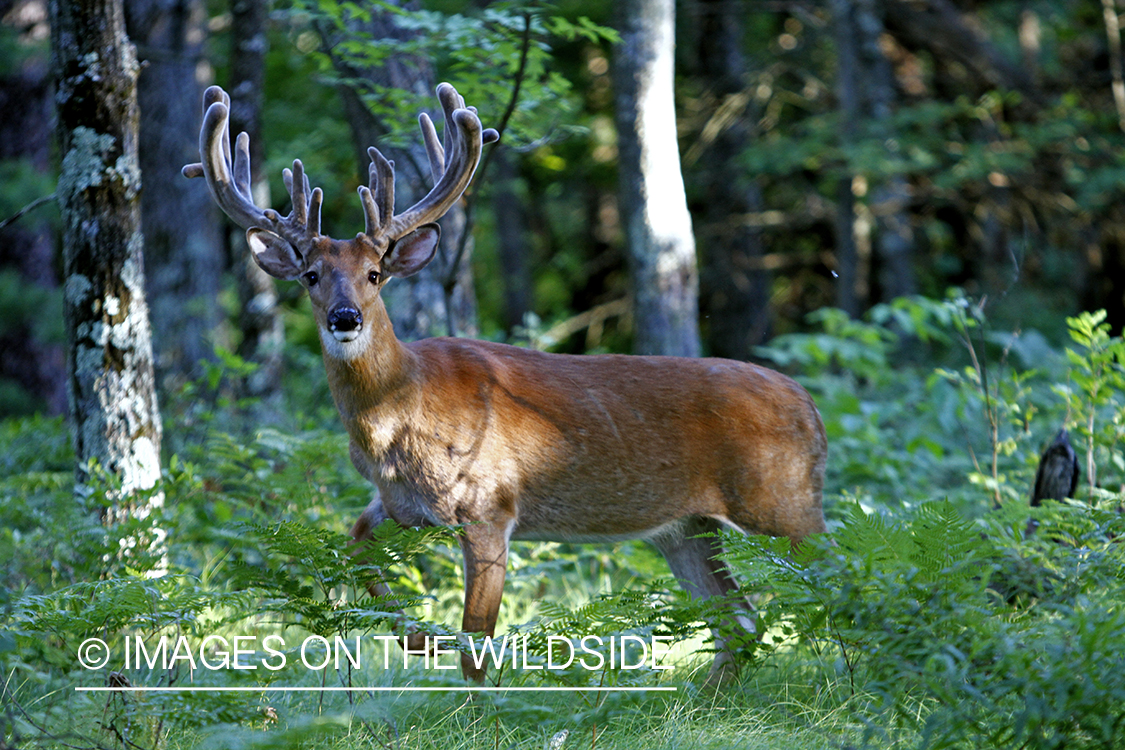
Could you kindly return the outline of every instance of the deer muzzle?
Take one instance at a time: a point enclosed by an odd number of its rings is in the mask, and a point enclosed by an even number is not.
[[[357,338],[362,330],[363,320],[362,313],[357,309],[350,307],[340,307],[333,310],[328,314],[327,319],[329,330],[337,341],[348,342]]]

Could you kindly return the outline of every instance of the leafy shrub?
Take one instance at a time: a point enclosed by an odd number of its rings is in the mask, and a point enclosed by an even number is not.
[[[839,684],[866,722],[866,741],[873,746],[1036,748],[1104,747],[1112,743],[1125,720],[1125,656],[1125,592],[1121,552],[1111,538],[1125,527],[1120,517],[1105,518],[1099,542],[1087,537],[1092,547],[1072,548],[1051,544],[1051,555],[1028,554],[1022,541],[1006,535],[1007,528],[965,520],[948,502],[925,504],[907,519],[891,521],[854,506],[832,537],[806,546],[793,558],[778,540],[729,536],[730,560],[758,595],[767,595],[760,616],[770,628],[769,646],[777,651],[801,643],[815,653],[826,678]]]

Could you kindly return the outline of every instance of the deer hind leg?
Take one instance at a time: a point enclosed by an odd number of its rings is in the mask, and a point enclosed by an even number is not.
[[[352,545],[357,547],[352,554],[362,561],[362,545],[372,539],[374,529],[390,517],[385,510],[381,499],[377,492],[373,499],[361,514],[351,529]],[[405,617],[405,612],[394,596],[392,591],[383,580],[382,571],[376,571],[375,577],[366,584],[367,590],[372,597],[381,598],[389,609],[398,615]],[[413,629],[409,629],[401,639],[402,647],[412,652],[418,652],[424,649],[426,645],[425,635]]]
[[[698,537],[697,535],[717,532],[723,526],[715,519],[695,517],[684,521],[678,527],[651,540],[667,561],[672,572],[693,598],[728,597],[727,614],[711,624],[717,653],[707,679],[708,686],[717,687],[737,675],[737,665],[731,645],[732,641],[757,637],[755,621],[751,605],[742,597],[729,598],[730,593],[737,589],[737,585],[725,563],[715,556],[721,551],[720,539],[713,537]]]

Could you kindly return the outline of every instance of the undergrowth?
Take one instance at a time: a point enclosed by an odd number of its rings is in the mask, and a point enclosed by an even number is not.
[[[255,406],[231,398],[229,384],[248,370],[229,354],[201,382],[188,385],[165,431],[175,435],[157,505],[148,517],[108,526],[102,521],[115,493],[108,481],[76,496],[65,424],[38,417],[0,423],[0,655],[3,747],[383,747],[387,748],[548,747],[1113,747],[1125,728],[1125,567],[1121,562],[1125,346],[1096,313],[1070,319],[1071,343],[1056,352],[1034,336],[992,333],[980,307],[956,295],[944,300],[900,300],[859,321],[825,310],[812,323],[819,332],[783,337],[761,354],[800,376],[820,405],[830,440],[828,534],[792,550],[787,541],[729,535],[726,554],[756,606],[762,639],[743,644],[744,667],[736,682],[718,693],[703,688],[709,645],[700,628],[717,603],[693,601],[676,588],[659,556],[640,544],[588,548],[544,543],[515,546],[511,564],[490,686],[570,689],[574,692],[400,692],[398,688],[461,688],[456,624],[461,596],[456,529],[401,530],[384,525],[363,551],[349,546],[345,530],[371,498],[347,460],[346,439],[334,425],[306,415],[269,428],[249,427],[236,416]],[[1040,449],[1063,426],[1072,432],[1084,475],[1075,498],[1029,508],[1027,497]],[[410,629],[443,638],[444,658],[404,657],[394,637]],[[76,687],[189,687],[226,692],[85,692]],[[366,585],[384,579],[396,601],[369,595]],[[83,667],[100,642],[109,650],[107,664]],[[674,688],[668,692],[596,692],[609,688]],[[140,538],[166,539],[146,551]]]

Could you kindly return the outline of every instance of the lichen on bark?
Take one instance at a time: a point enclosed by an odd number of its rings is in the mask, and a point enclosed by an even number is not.
[[[64,308],[68,338],[68,391],[77,461],[76,476],[80,487],[91,480],[93,471],[110,475],[115,486],[113,517],[145,516],[154,500],[146,494],[160,482],[160,448],[162,432],[154,384],[150,326],[144,292],[143,251],[139,202],[141,180],[137,151],[136,57],[124,31],[121,0],[74,3],[51,1],[53,48],[58,111],[58,136],[63,156],[57,193],[63,219]],[[139,503],[133,498],[138,491],[147,497]]]

